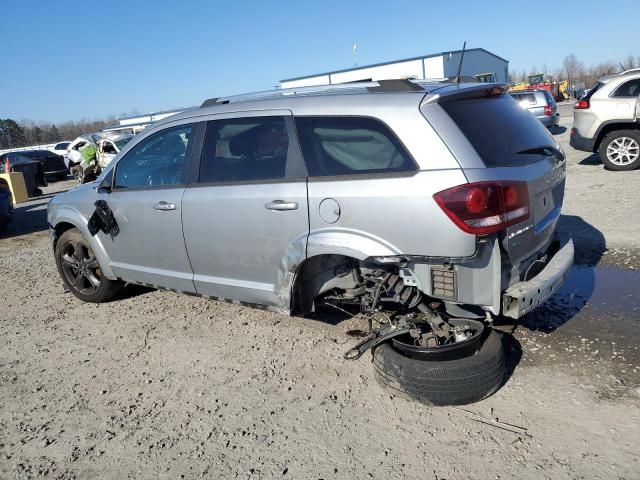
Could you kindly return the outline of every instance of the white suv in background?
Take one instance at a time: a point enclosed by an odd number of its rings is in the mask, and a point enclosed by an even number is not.
[[[571,146],[576,149],[591,152],[599,152],[601,159],[607,168],[613,170],[632,170],[640,167],[640,71],[635,69],[599,79],[593,87],[574,105],[574,119],[570,140]]]

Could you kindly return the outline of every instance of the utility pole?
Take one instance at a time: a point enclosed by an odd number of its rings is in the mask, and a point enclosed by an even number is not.
[[[354,57],[354,67],[358,67],[357,56],[357,43],[354,43],[352,49]]]

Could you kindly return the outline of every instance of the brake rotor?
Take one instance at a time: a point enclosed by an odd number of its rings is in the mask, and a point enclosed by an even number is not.
[[[426,322],[416,322],[415,327],[412,331],[400,336],[391,339],[392,346],[400,353],[410,358],[418,360],[445,360],[465,357],[475,354],[481,346],[483,334],[485,333],[485,327],[483,323],[477,320],[457,318],[452,318],[447,321],[450,327],[450,335],[446,342],[442,344],[442,339],[437,337]]]

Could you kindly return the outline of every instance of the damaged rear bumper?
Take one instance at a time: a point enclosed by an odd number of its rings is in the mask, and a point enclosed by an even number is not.
[[[574,258],[574,245],[570,239],[548,262],[544,269],[531,280],[520,282],[508,288],[502,298],[502,314],[513,319],[517,319],[536,308],[554,294],[563,284],[573,264]]]

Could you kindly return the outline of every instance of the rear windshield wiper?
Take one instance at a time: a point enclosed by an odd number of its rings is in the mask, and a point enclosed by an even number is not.
[[[558,149],[554,147],[546,145],[547,146],[537,146],[518,151],[517,150],[516,154],[541,154],[547,156],[553,155],[556,159],[561,160],[564,158],[563,153]]]

